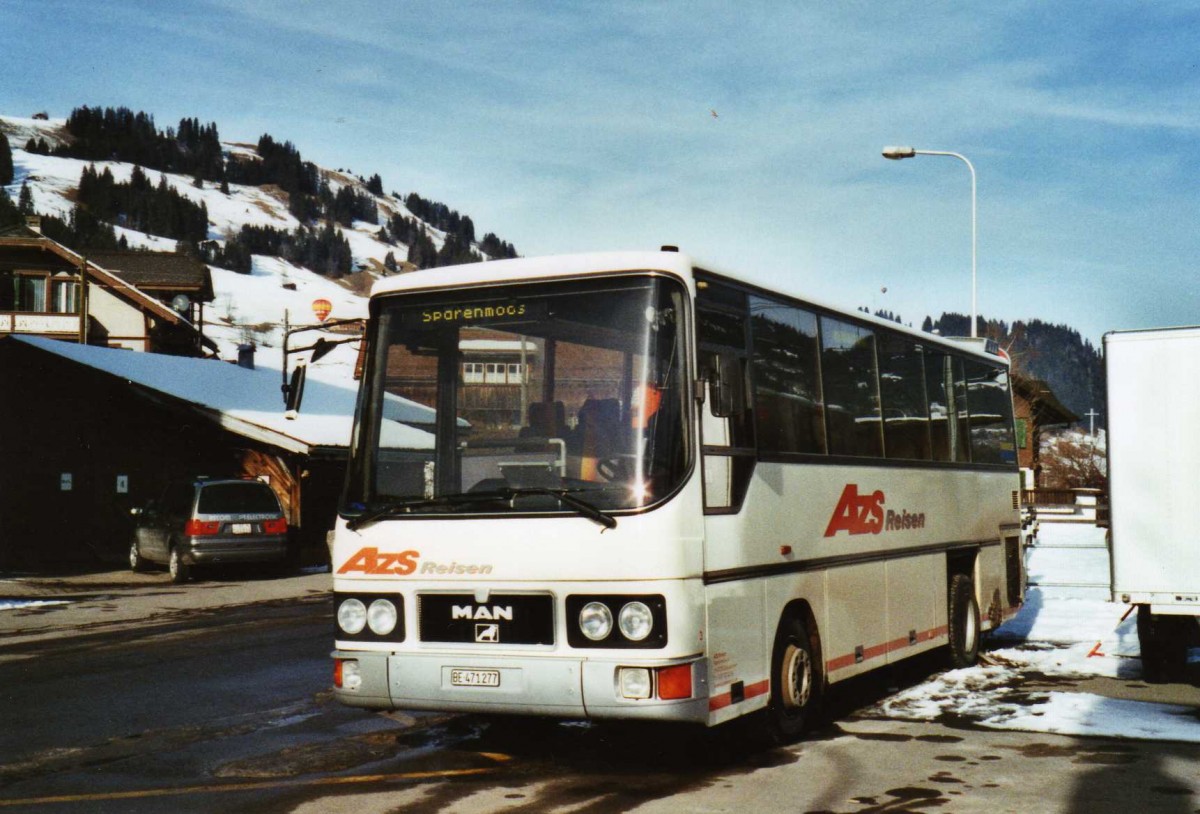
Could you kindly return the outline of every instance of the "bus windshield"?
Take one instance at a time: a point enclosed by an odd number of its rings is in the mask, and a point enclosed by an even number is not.
[[[435,514],[583,514],[607,526],[613,521],[605,512],[643,508],[663,500],[680,485],[692,465],[685,419],[689,408],[684,385],[683,287],[667,278],[641,275],[392,296],[376,300],[370,354],[352,443],[350,475],[342,514],[360,519]]]

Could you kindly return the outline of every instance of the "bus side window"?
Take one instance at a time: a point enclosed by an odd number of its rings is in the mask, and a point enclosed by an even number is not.
[[[747,389],[746,320],[744,314],[698,308],[698,375],[705,384],[705,403],[701,415],[706,512],[712,513],[731,513],[740,508],[755,466],[752,417]]]
[[[724,418],[733,417],[743,412],[745,408],[745,377],[739,357],[731,350],[722,350],[711,355],[707,379],[709,386],[710,409],[714,416]]]

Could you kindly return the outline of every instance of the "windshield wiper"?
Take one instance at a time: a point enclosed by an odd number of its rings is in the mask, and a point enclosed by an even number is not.
[[[573,509],[582,516],[608,529],[616,528],[617,519],[588,502],[572,494],[576,489],[541,487],[504,488],[477,492],[458,493],[429,498],[418,498],[389,502],[369,509],[362,514],[348,521],[346,526],[351,530],[355,530],[389,516],[408,513],[416,509],[444,506],[448,508],[479,502],[506,500],[524,496],[548,496],[556,498],[561,503]]]
[[[543,487],[522,487],[520,488],[507,488],[496,490],[496,494],[517,497],[525,495],[544,495],[556,497],[560,502],[574,509],[583,516],[607,529],[615,528],[617,524],[616,518],[600,509],[593,504],[570,493],[582,490],[574,489]]]

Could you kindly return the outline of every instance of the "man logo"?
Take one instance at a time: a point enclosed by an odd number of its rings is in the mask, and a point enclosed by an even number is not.
[[[479,621],[484,620],[513,621],[513,606],[479,606],[475,607],[468,605],[456,605],[451,608],[451,620],[472,620]]]
[[[499,624],[477,624],[475,627],[475,641],[478,643],[499,643],[500,639],[499,632]]]

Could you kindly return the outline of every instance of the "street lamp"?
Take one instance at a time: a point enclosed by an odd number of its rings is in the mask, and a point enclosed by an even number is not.
[[[977,338],[977,301],[976,264],[977,248],[976,205],[976,175],[974,167],[966,157],[958,153],[945,151],[919,150],[909,146],[888,146],[883,149],[882,153],[883,157],[893,160],[900,160],[921,155],[944,156],[956,158],[964,162],[970,171],[971,179],[972,254],[970,337]]]

